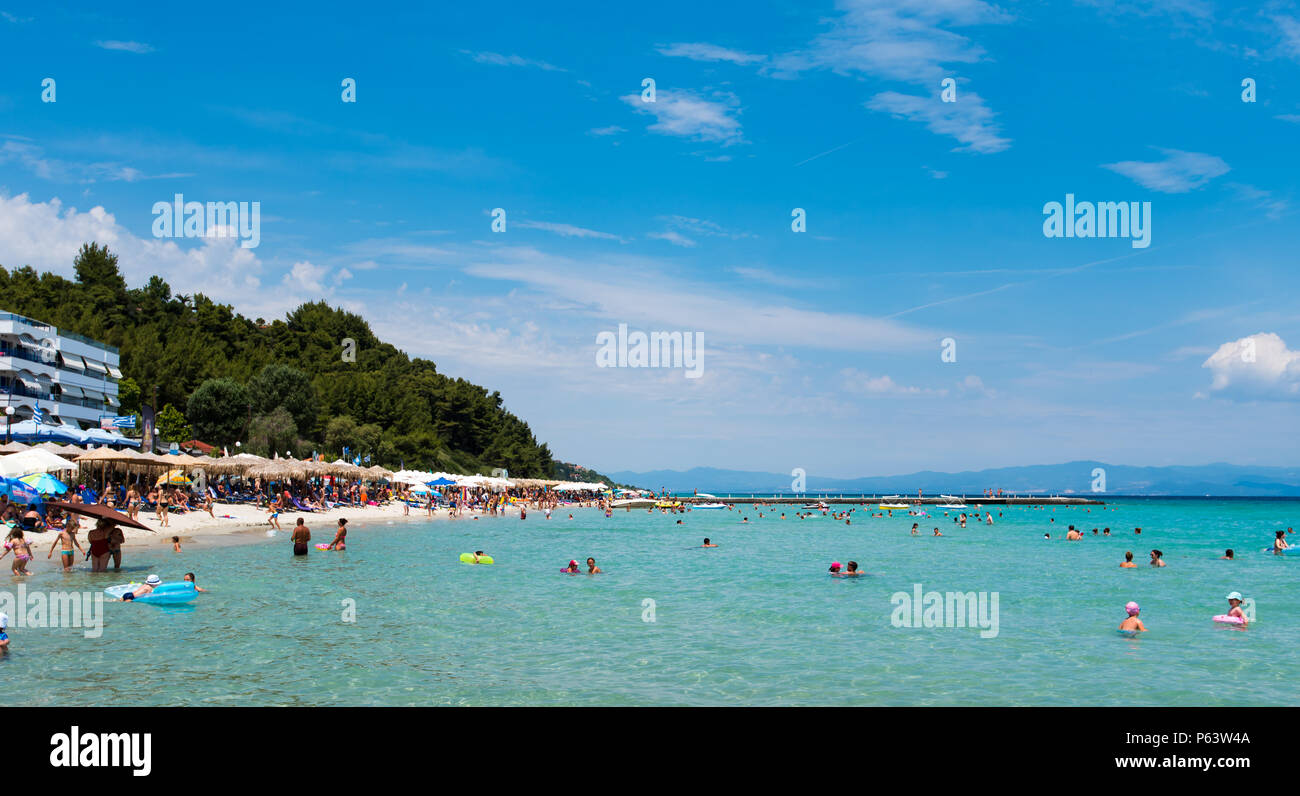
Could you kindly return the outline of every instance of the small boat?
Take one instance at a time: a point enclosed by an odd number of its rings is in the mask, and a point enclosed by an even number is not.
[[[937,504],[938,508],[946,510],[966,510],[970,507],[965,504],[963,499],[954,496],[944,495],[939,496],[944,502]]]
[[[693,505],[692,508],[696,510],[726,509],[726,504],[718,502],[713,502],[711,503],[702,503]]]
[[[802,509],[807,510],[816,510],[825,511],[830,508],[829,504],[819,501],[816,503],[812,503],[802,506]]]
[[[881,502],[878,507],[885,510],[906,510],[912,508],[911,503],[903,502],[900,495],[891,495],[882,497]]]
[[[655,506],[655,501],[647,498],[633,498],[627,499],[614,500],[610,504],[611,509],[640,508],[649,508]],[[562,503],[561,505],[567,505]]]
[[[654,504],[654,508],[667,509],[672,509],[679,508],[683,505],[678,501],[660,501]]]

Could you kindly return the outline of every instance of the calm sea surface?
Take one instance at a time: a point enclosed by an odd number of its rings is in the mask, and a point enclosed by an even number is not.
[[[1275,529],[1300,525],[1300,501],[1117,499],[1104,507],[992,507],[996,524],[959,528],[939,511],[926,518],[868,518],[860,507],[849,527],[828,517],[795,520],[796,507],[702,511],[673,515],[577,510],[497,519],[380,523],[353,529],[348,551],[292,558],[286,533],[239,546],[192,542],[180,556],[165,546],[128,550],[126,574],[58,573],[43,557],[51,538],[45,534],[28,591],[93,591],[158,572],[166,582],[192,570],[209,593],[183,609],[105,602],[103,636],[86,639],[80,629],[10,628],[12,651],[0,661],[5,705],[1300,705],[1300,558],[1265,554]],[[913,594],[918,583],[925,592],[997,592],[997,635],[985,639],[977,627],[895,627],[895,593]],[[1234,589],[1253,599],[1257,622],[1245,630],[1213,624]],[[1149,633],[1131,640],[1116,633],[1127,600],[1139,601]],[[851,581],[827,576],[830,561],[859,561],[870,576]],[[595,556],[604,574],[568,576],[559,572],[569,559]],[[457,556],[479,548],[496,557],[492,567],[460,564]],[[1169,566],[1157,570],[1145,565],[1150,548],[1162,549]],[[7,559],[0,570],[0,591],[17,592]],[[1086,530],[1082,543],[1062,540],[1071,522]],[[1127,549],[1141,565],[1136,571],[1118,568]],[[329,541],[331,528],[317,526],[313,541]],[[1114,537],[1093,537],[1091,528],[1108,526]],[[700,549],[706,535],[721,547]],[[917,520],[926,536],[908,534]],[[1219,560],[1229,546],[1239,559]]]

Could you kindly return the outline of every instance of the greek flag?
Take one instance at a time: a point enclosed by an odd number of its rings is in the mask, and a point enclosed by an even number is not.
[[[33,420],[36,424],[40,424],[44,422],[43,414],[37,404],[33,409]]]

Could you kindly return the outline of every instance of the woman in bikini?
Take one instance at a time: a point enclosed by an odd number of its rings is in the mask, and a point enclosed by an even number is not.
[[[171,501],[170,489],[164,487],[159,491],[158,498],[158,509],[159,517],[162,527],[169,527],[169,505]]]
[[[140,495],[136,488],[134,482],[129,488],[126,495],[127,505],[127,513],[129,518],[137,520],[140,502]]]
[[[52,558],[55,546],[61,546],[61,562],[64,572],[72,571],[74,561],[75,551],[85,552],[76,536],[78,525],[75,515],[69,514],[64,528],[52,544],[46,559]]]

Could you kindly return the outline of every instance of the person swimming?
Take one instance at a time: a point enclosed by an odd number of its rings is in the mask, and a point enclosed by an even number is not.
[[[710,538],[705,537],[703,541],[702,547],[707,548],[715,548],[719,546],[715,544],[712,544]]]
[[[1166,565],[1163,559],[1163,552],[1157,549],[1153,549],[1150,553],[1151,562],[1149,563],[1154,567],[1165,567]]]
[[[197,585],[194,573],[190,572],[185,574],[183,580],[189,582],[196,584],[194,587],[196,592],[204,593],[208,590],[198,587]]]
[[[576,574],[579,572],[578,563],[576,560],[570,560],[566,568],[562,569],[562,573],[571,574]]]
[[[1244,601],[1242,594],[1236,591],[1232,591],[1226,598],[1230,605],[1230,609],[1226,616],[1237,617],[1241,619],[1241,626],[1246,627],[1248,624],[1249,620],[1244,613],[1241,607]]]
[[[597,566],[594,558],[590,557],[586,561],[588,568],[588,574],[599,574],[603,571]]]
[[[1233,549],[1230,548],[1225,551],[1225,555],[1221,557],[1221,560],[1234,560],[1235,558]]]
[[[1125,605],[1127,616],[1118,629],[1122,631],[1145,632],[1147,629],[1144,624],[1139,618],[1140,610],[1138,603],[1131,601]]]
[[[1133,561],[1133,555],[1132,551],[1126,551],[1125,556],[1125,562],[1121,563],[1120,568],[1135,568],[1138,566]]]
[[[851,560],[847,562],[846,570],[843,574],[844,577],[856,577],[866,574],[859,570],[859,564],[855,561]]]
[[[842,577],[842,566],[840,562],[834,560],[828,570],[833,577]]]
[[[1290,548],[1289,544],[1284,537],[1285,536],[1283,531],[1280,530],[1275,532],[1275,538],[1273,546],[1273,552],[1280,555],[1282,551]]]

